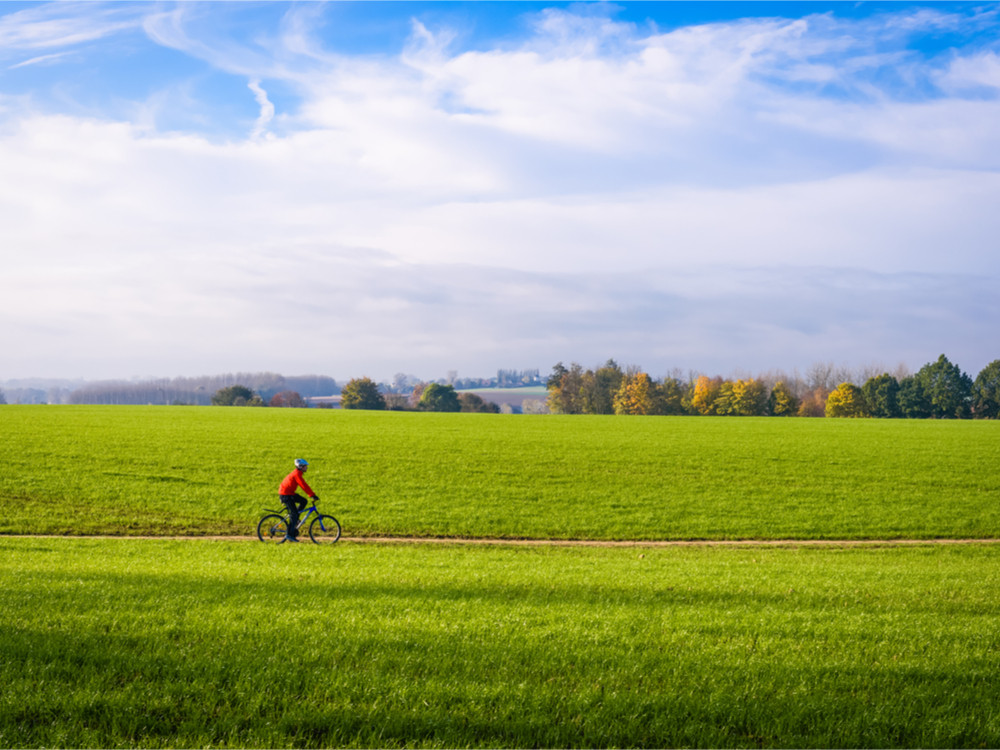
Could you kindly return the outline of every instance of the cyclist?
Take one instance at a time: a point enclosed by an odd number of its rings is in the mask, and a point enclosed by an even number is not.
[[[287,541],[297,542],[299,512],[304,509],[307,503],[306,499],[297,494],[297,489],[300,488],[309,495],[314,502],[318,500],[318,497],[304,480],[304,474],[308,468],[308,461],[299,458],[294,461],[295,469],[284,478],[279,487],[279,498],[289,512],[289,523],[286,535]]]

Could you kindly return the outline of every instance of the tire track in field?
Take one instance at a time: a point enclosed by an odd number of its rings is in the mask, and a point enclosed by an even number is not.
[[[872,539],[812,539],[664,540],[581,540],[490,538],[381,536],[363,537],[342,536],[340,542],[360,544],[401,544],[555,547],[639,548],[680,547],[860,547],[942,545],[1000,544],[1000,538]],[[4,534],[0,538],[89,539],[200,541],[257,542],[257,537],[252,535],[80,535]]]

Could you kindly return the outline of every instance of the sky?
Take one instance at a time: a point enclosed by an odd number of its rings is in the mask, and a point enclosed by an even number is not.
[[[678,370],[717,374],[804,370],[818,362],[915,370],[943,354],[973,377],[1000,352],[1000,3],[663,2],[575,3],[509,2],[103,2],[0,3],[0,379],[168,377],[251,371],[389,379],[399,372],[426,378],[491,376],[498,368],[549,371],[558,362],[597,366],[610,357],[660,376]]]

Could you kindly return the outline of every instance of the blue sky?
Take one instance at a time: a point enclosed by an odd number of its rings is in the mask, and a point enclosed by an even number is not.
[[[610,356],[660,375],[677,368],[722,375],[808,368],[816,362],[915,369],[943,353],[972,375],[1000,355],[1000,211],[1000,5],[993,3],[593,3],[483,2],[225,3],[0,3],[0,378],[170,376],[251,370],[390,378],[398,371],[425,377],[489,375],[499,368],[549,368],[558,361],[596,365]]]

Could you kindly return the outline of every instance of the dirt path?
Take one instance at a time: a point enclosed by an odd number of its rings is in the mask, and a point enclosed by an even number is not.
[[[835,547],[1000,544],[1000,539],[879,539],[845,540],[822,539],[736,540],[576,540],[422,537],[357,537],[343,536],[340,542],[362,544],[405,544],[564,547],[645,548],[674,547]],[[242,542],[257,541],[256,535],[237,536],[227,535],[191,536],[135,536],[113,535],[76,536],[62,535],[0,535],[0,541],[4,538],[53,538],[145,540],[169,540]]]

